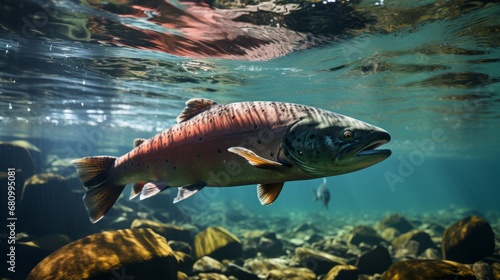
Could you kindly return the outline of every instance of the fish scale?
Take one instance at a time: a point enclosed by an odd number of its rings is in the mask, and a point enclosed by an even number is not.
[[[98,221],[111,207],[127,184],[134,183],[131,197],[141,194],[141,200],[153,196],[167,188],[178,187],[178,194],[173,202],[178,202],[194,194],[206,186],[225,187],[252,184],[258,184],[258,194],[261,204],[270,204],[277,198],[285,181],[301,180],[341,174],[356,171],[381,161],[391,155],[389,150],[374,150],[391,139],[385,130],[352,118],[313,107],[297,104],[274,102],[244,102],[222,105],[208,99],[193,99],[186,102],[186,107],[177,118],[178,123],[149,139],[139,139],[134,142],[137,147],[121,157],[87,157],[73,161],[83,183],[89,190],[83,198],[92,222]]]

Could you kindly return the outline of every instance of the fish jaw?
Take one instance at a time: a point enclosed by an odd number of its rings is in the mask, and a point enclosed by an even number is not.
[[[389,142],[391,139],[390,135],[384,130],[380,128],[376,128],[369,136],[366,140],[358,143],[354,143],[343,151],[336,159],[339,165],[345,167],[345,173],[360,170],[380,162],[386,159],[392,154],[391,150],[385,149],[376,149],[379,147]]]

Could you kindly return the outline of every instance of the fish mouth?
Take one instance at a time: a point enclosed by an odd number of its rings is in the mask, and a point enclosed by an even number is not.
[[[364,156],[383,155],[390,156],[392,152],[388,149],[376,149],[379,147],[389,142],[390,140],[383,139],[372,142],[372,143],[358,151],[354,156]]]
[[[360,158],[362,157],[367,159],[371,158],[383,160],[391,155],[391,150],[387,149],[376,149],[379,147],[389,142],[391,139],[390,135],[384,131],[377,131],[371,133],[369,139],[367,139],[362,143],[357,143],[352,145],[346,149],[345,148],[344,152],[336,159],[341,160],[348,158]]]

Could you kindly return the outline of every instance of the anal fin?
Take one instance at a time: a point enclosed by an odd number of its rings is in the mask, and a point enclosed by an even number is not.
[[[158,194],[162,191],[168,188],[167,187],[165,184],[148,182],[148,183],[145,184],[141,191],[140,196],[140,200],[143,200],[149,198]]]
[[[284,183],[285,182],[278,182],[280,183],[263,184],[259,184],[257,187],[257,191],[259,200],[262,205],[268,205],[272,203],[276,200],[280,193],[283,187]]]
[[[207,185],[203,182],[201,182],[196,184],[180,187],[178,189],[178,193],[176,197],[173,202],[174,203],[176,203],[189,197],[195,194],[200,190],[206,186]]]
[[[145,182],[136,182],[138,183],[134,183],[131,190],[129,198],[131,200],[136,197],[140,194],[145,184]]]

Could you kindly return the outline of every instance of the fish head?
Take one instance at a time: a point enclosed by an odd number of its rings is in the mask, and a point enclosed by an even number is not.
[[[390,156],[391,150],[376,149],[380,146],[389,142],[391,138],[387,131],[359,120],[338,114],[328,112],[315,117],[304,117],[295,123],[287,132],[284,137],[283,144],[284,155],[301,169],[312,176],[329,176],[343,174],[359,170],[375,164]]]

